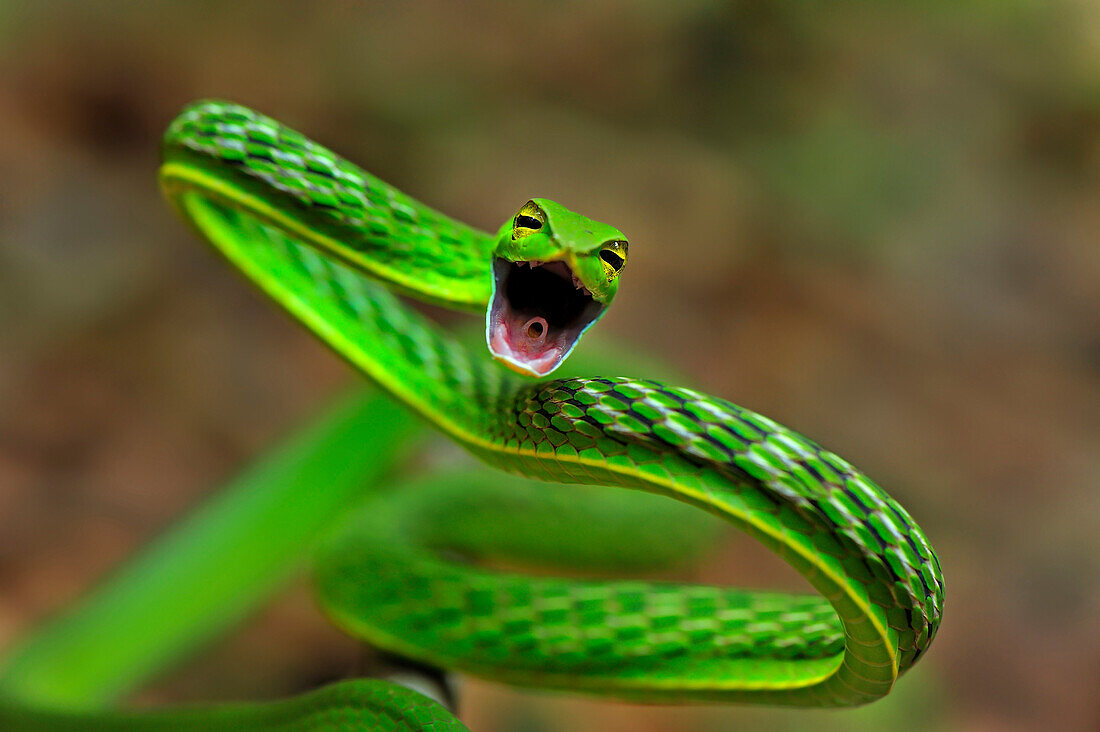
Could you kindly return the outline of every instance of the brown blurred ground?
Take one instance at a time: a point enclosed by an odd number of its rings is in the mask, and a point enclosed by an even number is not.
[[[831,4],[644,2],[625,10],[604,2],[377,5],[290,3],[0,4],[0,640],[65,603],[354,378],[347,369],[195,242],[159,199],[154,180],[159,134],[183,102],[210,95],[241,101],[293,125],[419,198],[481,226],[494,227],[528,196],[548,196],[622,228],[633,242],[629,281],[602,328],[670,359],[699,385],[795,427],[845,456],[884,484],[920,521],[940,555],[949,588],[945,619],[934,649],[889,698],[855,714],[739,709],[651,709],[517,692],[476,681],[464,688],[464,715],[476,730],[834,729],[1097,729],[1100,721],[1100,204],[1100,2]],[[339,674],[357,663],[354,645],[323,624],[302,590],[261,616],[254,625],[141,697],[147,701],[275,696]],[[705,569],[710,580],[767,584],[772,560],[736,541]]]

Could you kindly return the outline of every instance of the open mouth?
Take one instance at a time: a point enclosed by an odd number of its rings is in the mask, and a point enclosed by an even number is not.
[[[497,257],[493,264],[494,287],[492,300],[487,317],[487,343],[493,356],[518,372],[538,376],[545,376],[554,370],[569,354],[582,334],[603,312],[605,305],[597,301],[564,261],[542,262],[513,262]]]

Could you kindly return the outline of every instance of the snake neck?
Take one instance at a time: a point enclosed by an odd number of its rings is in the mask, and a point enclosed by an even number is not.
[[[269,117],[234,103],[206,100],[189,105],[168,127],[162,142],[161,182],[170,200],[177,201],[182,190],[201,190],[206,199],[249,211],[251,217],[279,228],[324,253],[423,301],[460,310],[483,311],[490,299],[493,236],[441,213],[411,197],[322,146]]]

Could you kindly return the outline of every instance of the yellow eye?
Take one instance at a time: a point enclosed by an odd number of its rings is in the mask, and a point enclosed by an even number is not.
[[[540,230],[545,225],[545,215],[533,201],[528,201],[520,210],[513,220],[513,229],[512,238],[517,239],[522,238]]]
[[[600,250],[599,255],[607,277],[609,281],[615,278],[625,265],[628,252],[628,243],[625,241],[613,241],[608,243]]]

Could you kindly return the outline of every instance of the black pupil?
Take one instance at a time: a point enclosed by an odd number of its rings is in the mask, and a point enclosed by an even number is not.
[[[537,230],[542,227],[542,222],[533,217],[520,214],[516,219],[516,225],[519,227]]]
[[[610,250],[602,250],[599,255],[602,260],[612,267],[616,271],[622,268],[624,263],[624,259],[614,252]]]

